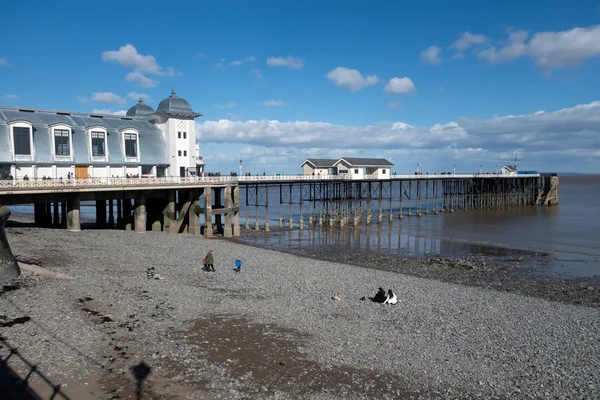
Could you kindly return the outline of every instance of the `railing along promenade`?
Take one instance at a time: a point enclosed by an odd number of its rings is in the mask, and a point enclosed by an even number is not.
[[[282,182],[301,181],[321,182],[328,181],[369,181],[390,180],[417,181],[422,180],[490,178],[528,178],[539,177],[539,174],[529,174],[511,175],[474,173],[476,174],[413,174],[391,175],[384,177],[376,175],[365,175],[361,177],[354,177],[347,175],[268,175],[246,176],[215,176],[193,177],[166,177],[110,178],[66,179],[60,179],[0,180],[0,192],[7,191],[15,192],[21,189],[52,189],[63,188],[75,191],[79,190],[115,187],[134,187],[147,186],[156,187],[210,185],[268,182],[278,183]]]

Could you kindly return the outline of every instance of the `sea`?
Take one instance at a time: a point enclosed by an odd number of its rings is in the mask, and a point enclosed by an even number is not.
[[[600,278],[600,175],[562,175],[560,179],[559,205],[550,207],[524,206],[506,210],[464,211],[408,217],[404,208],[404,219],[394,218],[390,224],[385,217],[382,224],[373,223],[369,226],[339,228],[317,227],[279,231],[270,235],[242,239],[248,244],[285,251],[333,247],[370,252],[401,257],[480,257],[493,264],[517,266],[529,274],[567,279],[580,278]],[[279,205],[269,208],[271,226],[278,226]],[[284,204],[283,216],[291,215]],[[298,216],[294,209],[291,214],[297,220]],[[250,216],[250,225],[253,226],[254,218]],[[259,220],[265,216],[259,213]],[[269,204],[279,204],[273,200]],[[396,216],[399,210],[393,209]]]
[[[481,257],[492,264],[519,265],[523,270],[536,275],[568,279],[600,277],[600,175],[560,175],[559,205],[550,207],[524,206],[506,210],[470,211],[457,211],[453,213],[425,214],[419,217],[394,218],[391,224],[386,217],[380,225],[374,217],[373,224],[354,227],[335,228],[303,225],[305,229],[279,230],[268,236],[263,235],[246,237],[240,240],[251,245],[284,251],[333,247],[403,257],[429,257],[433,256],[454,257]],[[279,226],[279,189],[272,188],[269,194],[269,220],[272,227]],[[93,203],[82,203],[82,218],[95,219],[95,212]],[[283,216],[288,218],[290,214],[298,221],[299,211],[297,206],[284,204]],[[14,214],[33,214],[33,205],[10,206]],[[241,191],[241,225],[245,223],[245,205],[244,190]],[[251,206],[250,226],[254,226],[256,208]],[[264,207],[259,207],[258,220],[264,225]]]

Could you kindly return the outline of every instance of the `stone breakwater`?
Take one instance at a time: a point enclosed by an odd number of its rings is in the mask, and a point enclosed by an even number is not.
[[[56,384],[67,384],[60,389],[74,398],[124,398],[135,395],[136,383],[131,369],[144,363],[151,370],[142,387],[144,398],[186,399],[190,398],[331,399],[376,398],[599,398],[600,370],[599,309],[513,293],[419,277],[380,268],[353,265],[338,254],[335,262],[276,252],[222,240],[209,240],[187,235],[86,230],[78,233],[13,226],[6,230],[14,254],[39,261],[43,267],[76,278],[67,280],[25,275],[0,292],[1,336]],[[402,302],[395,307],[358,300],[380,286],[394,288]],[[214,250],[216,273],[201,272],[200,261],[210,248]],[[153,265],[167,281],[147,280],[145,269]],[[240,274],[232,270],[237,255],[245,262]],[[3,344],[0,355],[5,360],[9,351]],[[23,374],[24,366],[14,365],[14,369]],[[341,301],[331,299],[337,293]]]

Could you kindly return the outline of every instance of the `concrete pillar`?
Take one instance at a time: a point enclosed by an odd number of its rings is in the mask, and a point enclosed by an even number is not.
[[[372,215],[370,214],[368,214],[366,220],[367,225],[371,225],[372,221]]]
[[[267,201],[267,205],[265,208],[265,231],[268,232],[270,231],[270,227],[268,209],[268,198]],[[268,192],[268,187],[267,189],[267,194]]]
[[[45,225],[46,219],[46,204],[44,203],[35,203],[34,206],[34,223],[36,227],[42,227]]]
[[[323,217],[321,216],[319,216],[318,221],[319,226],[322,226],[323,224]]]
[[[222,188],[215,187],[214,190],[215,203],[215,207],[220,208],[218,207],[223,207],[222,194]],[[215,223],[217,231],[218,232],[222,229],[223,223],[223,221],[222,214],[216,214],[215,217]]]
[[[280,217],[279,220],[279,227],[282,228],[283,228],[284,224],[283,219],[283,217]]]
[[[134,226],[135,232],[146,232],[147,213],[146,212],[146,200],[143,196],[136,199],[136,203],[134,213]]]
[[[53,213],[52,226],[55,227],[59,227],[60,220],[59,219],[59,204],[58,202],[54,202],[53,205]]]
[[[131,199],[127,198],[126,198],[124,199],[123,200],[123,215],[124,229],[127,231],[131,231],[133,226],[132,221],[131,214]]]
[[[114,214],[113,201],[111,198],[110,200],[108,200],[109,211],[108,221],[108,225],[110,228],[114,228],[115,224]]]
[[[64,201],[62,202],[61,203],[61,219],[60,224],[61,228],[66,229],[67,227],[67,203],[68,202]]]
[[[177,233],[176,205],[175,204],[175,190],[169,190],[167,197],[167,203],[163,211],[163,216],[164,220],[163,231],[169,233]]]
[[[293,229],[293,219],[290,215],[289,222],[289,228],[292,229]]]
[[[68,209],[67,214],[67,230],[72,231],[81,231],[80,210],[80,201],[78,195],[72,195],[68,198],[67,205]]]
[[[303,227],[304,223],[304,219],[301,217],[300,216],[299,223],[299,229],[302,230],[303,230],[304,226]]]
[[[96,203],[96,228],[98,229],[102,229],[106,228],[106,201],[104,200],[97,200]]]
[[[377,220],[378,224],[381,224],[383,219],[383,214],[379,213],[381,214],[378,214],[378,216]]]
[[[233,237],[232,220],[232,213],[233,209],[232,204],[232,189],[231,185],[226,185],[224,192],[224,198],[225,218],[223,230],[223,237]]]
[[[204,205],[205,219],[204,236],[207,238],[213,237],[212,218],[212,187],[206,187],[204,190],[204,197],[205,203]]]
[[[308,224],[311,226],[313,225],[314,221],[313,217],[311,215],[308,220]]]
[[[188,211],[188,233],[195,235],[200,235],[200,227],[199,216],[196,211],[198,207],[198,200],[199,194],[193,190],[192,195],[193,197],[192,202]]]
[[[124,224],[122,206],[122,199],[118,199],[116,200],[117,208],[117,227],[118,229],[122,229],[124,228]]]
[[[44,227],[51,227],[52,225],[52,215],[51,202],[46,202],[45,205],[45,212]]]
[[[233,187],[233,205],[234,209],[233,214],[233,236],[238,237],[240,236],[240,207],[239,190],[239,186],[237,185]]]

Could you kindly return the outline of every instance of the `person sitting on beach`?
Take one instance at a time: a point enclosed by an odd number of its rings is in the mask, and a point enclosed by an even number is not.
[[[394,305],[397,304],[398,300],[397,296],[395,295],[391,289],[389,289],[388,292],[386,299],[384,302],[384,304],[390,304]]]
[[[242,262],[240,258],[241,257],[237,257],[235,261],[235,269],[233,269],[237,272],[240,272],[242,266]]]
[[[387,298],[385,290],[381,287],[374,293],[373,297],[370,297],[369,299],[374,302],[380,303],[384,303],[385,302]]]
[[[147,279],[154,279],[161,280],[165,280],[165,278],[161,276],[156,272],[154,267],[151,267],[147,269]]]

